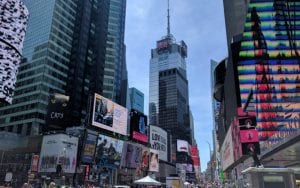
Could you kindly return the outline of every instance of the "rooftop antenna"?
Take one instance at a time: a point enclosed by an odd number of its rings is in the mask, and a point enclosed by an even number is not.
[[[168,1],[168,5],[167,14],[168,12],[167,19],[168,24],[167,29],[167,36],[170,36],[170,17],[169,10],[170,12],[169,5],[169,0]]]

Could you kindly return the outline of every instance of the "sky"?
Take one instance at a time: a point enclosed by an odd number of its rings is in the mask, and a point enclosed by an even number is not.
[[[225,29],[223,5],[221,0],[170,0],[170,24],[171,32],[178,42],[184,40],[188,47],[187,67],[187,71],[189,86],[189,101],[191,110],[194,118],[195,136],[200,152],[201,168],[202,172],[206,169],[209,158],[209,146],[207,140],[213,147],[212,140],[212,127],[213,123],[212,116],[211,88],[210,73],[210,63],[211,59],[218,61],[224,59],[227,55],[226,33]],[[149,86],[149,65],[151,49],[155,48],[157,41],[167,34],[167,0],[127,0],[125,33],[126,57],[129,83],[129,87],[135,87],[144,93],[145,97],[145,112],[148,116]]]

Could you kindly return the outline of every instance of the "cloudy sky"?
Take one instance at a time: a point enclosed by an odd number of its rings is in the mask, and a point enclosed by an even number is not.
[[[194,117],[195,131],[195,135],[200,152],[202,172],[206,169],[207,163],[209,160],[209,147],[206,141],[208,141],[212,144],[212,112],[210,78],[210,60],[213,59],[218,61],[227,56],[226,39],[224,21],[223,5],[221,0],[170,0],[171,28],[171,32],[177,41],[184,40],[188,47],[188,54],[187,63],[189,87],[189,96],[191,109]],[[149,71],[150,49],[155,48],[156,42],[167,34],[167,0],[127,0],[126,24],[125,29],[125,42],[127,46],[127,66],[129,77],[129,87],[135,87],[140,90],[145,94],[145,113],[148,114],[149,82]]]

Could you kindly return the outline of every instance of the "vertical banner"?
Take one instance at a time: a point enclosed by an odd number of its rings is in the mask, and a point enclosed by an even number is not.
[[[142,154],[142,150],[143,150],[141,146],[136,144],[131,144],[133,143],[126,142],[124,145],[122,159],[122,165],[123,167],[134,168],[138,168],[140,166]]]
[[[84,144],[81,157],[81,161],[84,163],[91,163],[95,160],[94,159],[97,143],[98,137],[99,136],[92,133],[88,132],[87,131],[86,136],[84,142]]]
[[[149,170],[151,172],[158,172],[159,170],[159,164],[158,155],[158,151],[156,150],[150,149],[150,155]]]

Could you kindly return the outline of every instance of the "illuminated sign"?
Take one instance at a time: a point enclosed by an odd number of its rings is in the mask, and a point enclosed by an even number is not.
[[[168,161],[168,141],[167,132],[159,127],[150,125],[150,144],[152,149],[160,151],[159,152],[159,159],[164,161]]]
[[[147,116],[135,110],[131,110],[130,115],[130,125],[131,135],[133,139],[146,143],[148,143],[148,131],[147,120]]]
[[[265,149],[279,142],[284,141],[284,138],[296,134],[300,127],[300,69],[299,65],[300,53],[300,22],[294,20],[299,20],[300,7],[300,3],[290,3],[288,8],[283,11],[282,6],[287,6],[279,1],[267,0],[269,1],[262,1],[252,0],[249,5],[249,10],[246,19],[241,47],[239,54],[238,70],[241,102],[243,107],[247,104],[248,96],[252,95],[252,99],[250,103],[255,107],[257,126],[261,148]]]

